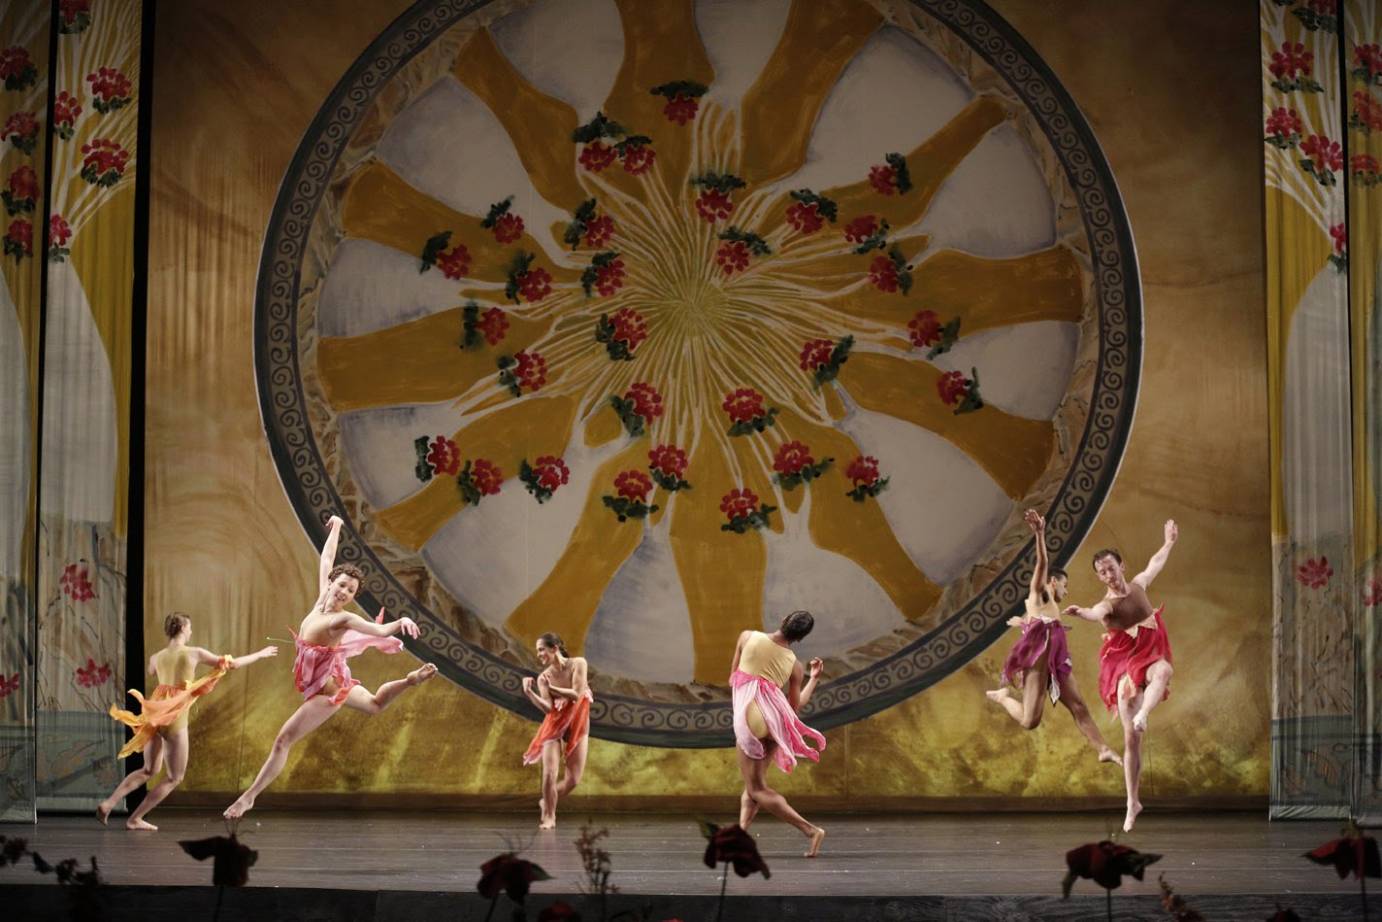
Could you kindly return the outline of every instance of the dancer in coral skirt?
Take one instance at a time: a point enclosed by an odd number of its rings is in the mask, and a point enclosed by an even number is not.
[[[812,614],[799,610],[784,617],[779,629],[771,634],[747,630],[739,636],[731,668],[730,683],[733,694],[733,719],[739,765],[745,786],[741,798],[740,826],[747,829],[761,807],[798,829],[810,841],[805,857],[817,857],[826,830],[807,821],[791,807],[783,795],[767,786],[765,776],[769,759],[774,759],[781,770],[790,773],[801,756],[817,762],[827,742],[822,734],[802,723],[797,714],[808,703],[817,685],[823,666],[821,659],[812,659],[809,665],[809,678],[789,646],[805,638],[815,626]],[[817,744],[814,749],[805,742],[808,737]]]
[[[144,767],[129,773],[96,809],[98,820],[104,825],[117,802],[148,782],[166,765],[167,771],[160,783],[148,791],[144,799],[126,821],[126,829],[154,831],[158,828],[142,819],[182,782],[189,758],[188,723],[190,709],[197,699],[211,692],[228,670],[243,667],[264,658],[277,655],[277,648],[271,645],[244,657],[218,656],[202,648],[187,645],[191,635],[191,619],[186,613],[176,612],[165,617],[164,630],[169,639],[166,647],[150,657],[147,672],[159,678],[159,684],[147,700],[137,689],[129,692],[141,703],[139,715],[111,704],[109,715],[134,729],[134,735],[117,754],[119,759],[140,751],[147,753]],[[213,670],[199,679],[193,678],[198,665],[212,666]]]
[[[403,692],[436,674],[436,666],[428,662],[404,678],[384,683],[372,694],[351,676],[347,660],[371,648],[392,654],[403,650],[397,634],[418,637],[417,623],[406,617],[385,624],[383,609],[373,622],[343,609],[356,595],[364,573],[352,564],[333,564],[343,520],[333,515],[328,523],[328,535],[319,561],[319,599],[303,619],[296,637],[295,684],[305,700],[281,728],[260,771],[249,788],[222,814],[234,820],[253,808],[256,797],[282,772],[290,747],[326,721],[344,706],[371,715],[378,714]]]
[[[1146,591],[1163,568],[1178,537],[1176,522],[1168,520],[1164,527],[1164,543],[1141,572],[1128,581],[1120,553],[1109,548],[1094,553],[1093,569],[1107,588],[1106,597],[1092,608],[1068,607],[1065,613],[1101,623],[1108,628],[1100,650],[1100,693],[1108,709],[1117,709],[1124,728],[1124,767],[1127,796],[1127,811],[1123,829],[1130,832],[1142,807],[1139,796],[1142,739],[1147,730],[1149,713],[1167,696],[1173,671],[1170,641],[1162,616],[1164,606],[1154,609]]]
[[[535,680],[531,677],[523,679],[523,689],[527,697],[546,715],[523,757],[525,766],[542,761],[542,797],[540,803],[540,829],[555,829],[557,803],[576,787],[582,777],[588,753],[590,708],[594,699],[588,685],[588,667],[585,658],[568,656],[561,638],[554,633],[545,633],[536,640],[535,652],[544,669]],[[564,764],[564,775],[558,779]]]
[[[1092,717],[1075,681],[1066,638],[1067,627],[1061,623],[1059,604],[1067,594],[1067,573],[1057,568],[1050,568],[1045,539],[1045,521],[1036,510],[1027,510],[1024,518],[1036,538],[1036,563],[1025,603],[1026,613],[1017,623],[1022,627],[1021,636],[1006,659],[1002,674],[1004,686],[985,694],[1001,706],[1025,729],[1034,729],[1040,724],[1047,695],[1067,709],[1081,731],[1096,750],[1100,761],[1120,763],[1121,759],[1106,743]],[[1009,692],[1009,683],[1022,689],[1022,700],[1018,700]]]

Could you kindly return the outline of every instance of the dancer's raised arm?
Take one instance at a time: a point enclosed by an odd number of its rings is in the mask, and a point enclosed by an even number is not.
[[[807,705],[816,688],[823,669],[823,661],[819,658],[813,658],[809,663],[807,671],[807,679],[803,685],[801,681],[803,671],[799,661],[795,666],[788,695],[788,699],[794,711],[799,712]]]
[[[340,517],[334,515],[327,521],[328,534],[322,548],[319,565],[319,594],[324,595],[330,585],[330,573],[335,564],[335,557],[339,541],[340,530],[344,523]]]
[[[374,622],[348,611],[337,612],[332,618],[330,625],[331,630],[347,629],[371,636],[388,637],[400,634],[415,638],[419,636],[419,628],[411,618],[404,617],[390,622],[383,621],[385,612],[382,607]]]
[[[1024,515],[1025,520],[1035,537],[1036,561],[1029,585],[1029,591],[1031,595],[1041,597],[1048,579],[1049,561],[1045,538],[1045,522],[1043,517],[1035,510],[1028,509]]]
[[[1178,539],[1178,527],[1173,520],[1167,520],[1164,526],[1164,542],[1161,548],[1152,556],[1144,570],[1136,575],[1131,581],[1139,585],[1146,590],[1164,567],[1168,559],[1170,551]]]

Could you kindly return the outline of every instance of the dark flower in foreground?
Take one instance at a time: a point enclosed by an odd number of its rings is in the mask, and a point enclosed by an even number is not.
[[[704,858],[705,866],[713,868],[722,863],[730,863],[738,876],[746,877],[755,872],[762,873],[766,880],[771,877],[770,870],[756,848],[755,840],[737,824],[723,827],[706,822],[701,822],[702,833],[708,840]]]
[[[1143,879],[1146,867],[1160,860],[1160,854],[1141,853],[1130,847],[1105,840],[1097,843],[1085,844],[1066,853],[1068,872],[1062,882],[1063,897],[1068,898],[1076,878],[1090,879],[1107,891],[1120,887],[1123,875],[1131,876],[1139,881]]]
[[[476,886],[480,895],[488,899],[495,899],[501,891],[506,892],[511,900],[520,904],[525,899],[533,882],[553,879],[539,865],[517,857],[513,852],[507,852],[496,856],[481,866],[482,875]]]
[[[183,840],[178,843],[187,854],[199,861],[214,858],[212,885],[240,887],[248,884],[249,870],[257,861],[258,853],[242,843],[233,834],[196,840]]]

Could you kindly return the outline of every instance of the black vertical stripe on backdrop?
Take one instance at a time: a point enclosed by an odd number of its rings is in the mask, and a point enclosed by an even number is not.
[[[156,14],[156,0],[145,0],[142,7],[136,148],[135,201],[133,236],[133,272],[131,323],[128,508],[125,646],[125,689],[140,688],[144,685],[144,624],[145,512],[144,506],[149,230],[154,33]],[[132,771],[143,766],[142,754],[130,755],[126,768]],[[132,806],[144,797],[143,789],[132,795]],[[127,696],[126,707],[138,707],[132,696]]]

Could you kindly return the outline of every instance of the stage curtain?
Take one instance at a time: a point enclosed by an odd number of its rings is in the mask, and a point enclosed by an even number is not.
[[[1353,812],[1366,825],[1382,823],[1382,561],[1378,561],[1382,514],[1378,501],[1382,488],[1382,305],[1377,284],[1382,263],[1382,12],[1373,0],[1348,0],[1349,14],[1346,19],[1349,124],[1348,143],[1350,181],[1347,188],[1349,217],[1348,264],[1351,335],[1355,533],[1357,638],[1355,738],[1358,742]]]
[[[0,32],[5,38],[0,58],[0,192],[3,201],[3,253],[0,257],[0,582],[4,587],[0,606],[0,821],[33,820],[35,813],[34,758],[36,576],[35,548],[39,330],[41,309],[42,236],[50,34],[50,16],[46,3],[19,4],[0,6]]]
[[[1376,554],[1375,458],[1376,408],[1369,414],[1365,397],[1376,385],[1375,350],[1368,347],[1377,256],[1376,165],[1369,169],[1365,149],[1382,129],[1382,106],[1371,71],[1352,67],[1377,35],[1376,10],[1368,0],[1261,1],[1264,128],[1268,351],[1274,576],[1274,657],[1271,809],[1273,817],[1333,817],[1357,814],[1368,764],[1368,727],[1376,727],[1375,604],[1368,603],[1366,572]]]
[[[56,92],[53,110],[50,227],[44,319],[44,352],[38,498],[38,630],[41,641],[37,680],[37,783],[39,808],[89,808],[115,785],[121,768],[114,758],[124,733],[105,713],[110,704],[124,699],[129,430],[135,153],[141,5],[137,0],[105,0],[99,3],[56,3],[58,38],[52,76]]]

